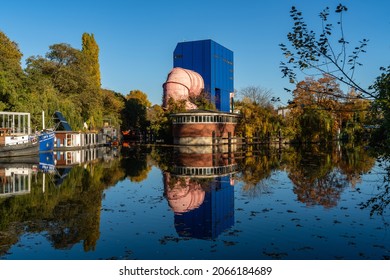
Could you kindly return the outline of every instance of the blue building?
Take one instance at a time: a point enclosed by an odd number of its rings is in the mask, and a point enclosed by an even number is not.
[[[211,40],[201,40],[199,41],[194,41],[178,43],[174,51],[174,67],[179,67],[195,71],[201,75],[204,81],[206,92],[210,93],[211,101],[215,104],[217,109],[223,112],[230,112],[231,108],[231,95],[234,91],[234,75],[233,52],[219,44]]]

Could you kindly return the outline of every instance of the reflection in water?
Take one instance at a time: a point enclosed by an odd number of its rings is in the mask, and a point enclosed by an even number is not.
[[[232,176],[236,171],[237,166],[234,161],[234,154],[224,153],[212,151],[197,151],[189,147],[187,148],[181,148],[176,151],[175,165],[171,168],[173,172],[164,172],[164,194],[168,201],[169,205],[174,212],[174,222],[177,233],[182,237],[189,237],[203,239],[215,239],[224,231],[234,225],[234,181]]]
[[[177,252],[189,252],[181,257],[203,259],[267,259],[272,258],[305,259],[332,259],[336,258],[357,259],[378,259],[389,258],[390,250],[386,237],[389,196],[389,168],[371,156],[364,148],[343,146],[324,151],[317,146],[268,150],[222,151],[144,147],[137,146],[124,149],[120,158],[117,152],[106,149],[62,152],[44,155],[24,163],[0,163],[0,257],[4,259],[33,259],[62,258],[91,259],[108,258],[177,259]]]
[[[37,173],[36,166],[31,165],[17,164],[9,164],[4,166],[0,165],[0,197],[12,195],[17,195],[30,193],[31,187],[31,180],[33,173]]]
[[[319,146],[310,146],[308,147],[300,147],[289,160],[286,166],[290,179],[294,185],[293,191],[297,195],[297,199],[309,206],[317,205],[321,205],[328,208],[337,206],[340,196],[344,189],[350,186],[353,187],[359,182],[361,174],[366,173],[375,165],[375,159],[370,157],[359,148],[349,148],[347,147],[335,149],[328,151],[321,151]]]
[[[112,185],[123,177],[115,151],[100,148],[100,149],[50,153],[42,154],[32,163],[2,164],[0,169],[1,181],[0,188],[5,195],[0,195],[0,255],[4,254],[10,247],[18,241],[18,236],[26,232],[46,232],[46,237],[52,244],[53,248],[62,249],[69,249],[82,240],[85,251],[93,250],[99,237],[100,212],[103,190],[107,187]],[[12,194],[27,194],[22,196],[9,196]],[[62,158],[73,160],[67,161]]]

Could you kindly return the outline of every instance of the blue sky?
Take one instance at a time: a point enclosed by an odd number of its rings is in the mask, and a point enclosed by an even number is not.
[[[283,78],[278,65],[283,58],[278,43],[287,42],[286,35],[291,30],[292,22],[289,15],[290,8],[294,5],[301,11],[309,26],[317,27],[320,22],[318,14],[324,7],[329,6],[332,10],[341,2],[349,8],[344,19],[346,37],[354,48],[362,38],[370,39],[366,54],[360,59],[364,67],[357,69],[356,78],[362,86],[369,86],[379,74],[379,67],[390,65],[390,1],[374,0],[323,1],[319,0],[188,0],[137,0],[106,0],[30,1],[15,0],[2,2],[0,9],[0,30],[19,45],[21,51],[24,55],[23,60],[32,55],[45,55],[50,45],[58,43],[67,43],[76,48],[81,48],[81,37],[84,32],[93,33],[100,49],[100,60],[102,87],[126,94],[131,90],[138,89],[147,93],[152,104],[161,104],[162,86],[172,66],[172,54],[177,42],[207,39],[211,39],[234,51],[235,75],[235,88],[239,90],[248,86],[260,86],[270,89],[285,102],[292,97],[282,89],[291,86]]]

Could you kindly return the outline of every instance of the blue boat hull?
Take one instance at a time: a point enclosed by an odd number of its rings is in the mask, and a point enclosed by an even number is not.
[[[43,131],[38,135],[39,143],[39,152],[42,153],[49,152],[53,151],[54,147],[55,134],[54,131]]]

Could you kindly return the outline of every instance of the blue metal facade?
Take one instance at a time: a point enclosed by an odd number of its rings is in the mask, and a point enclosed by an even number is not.
[[[179,67],[195,71],[201,75],[205,84],[205,91],[210,93],[211,101],[216,105],[217,109],[223,112],[230,112],[230,95],[234,90],[234,75],[233,52],[219,44],[211,40],[199,40],[201,41],[182,42],[177,44],[173,56],[173,63],[174,67]]]

